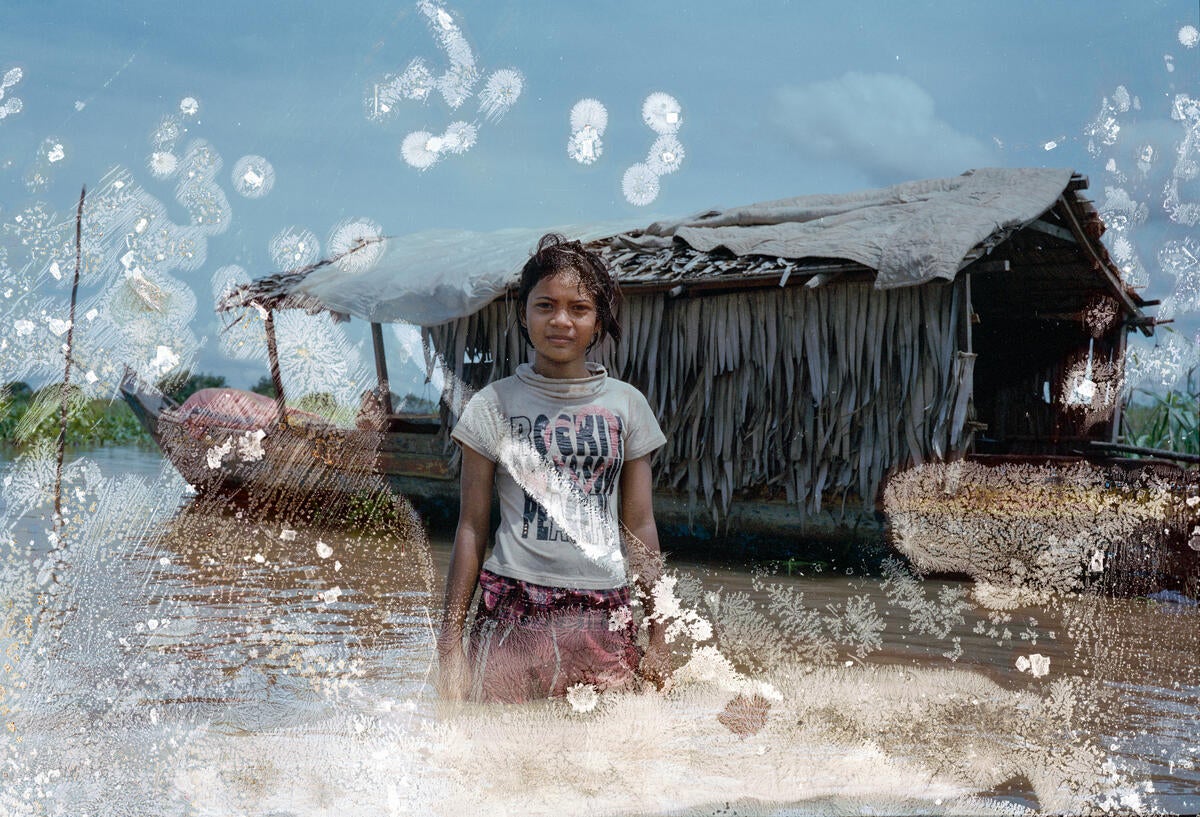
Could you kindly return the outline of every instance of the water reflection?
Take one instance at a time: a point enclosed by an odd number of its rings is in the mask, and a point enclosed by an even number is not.
[[[88,454],[108,477],[80,512],[80,535],[63,548],[58,582],[36,580],[46,551],[45,522],[33,511],[19,520],[5,566],[8,666],[3,703],[10,733],[1,806],[13,813],[62,812],[311,814],[356,809],[364,813],[648,813],[799,813],[838,810],[996,812],[1018,805],[1062,810],[1149,807],[1191,811],[1200,781],[1196,707],[1200,696],[1200,614],[1193,605],[1085,595],[1060,596],[1043,605],[994,612],[969,603],[964,583],[833,573],[794,576],[767,564],[730,567],[674,560],[678,601],[712,619],[713,639],[676,641],[677,681],[669,695],[602,695],[595,708],[579,712],[564,700],[519,706],[443,708],[432,696],[432,629],[450,545],[406,524],[369,528],[269,518],[191,498],[154,453],[118,449]],[[1047,661],[1045,675],[1017,663],[1036,654]]]
[[[139,600],[148,647],[156,650],[164,661],[181,660],[212,675],[211,696],[232,684],[242,705],[221,717],[245,729],[269,728],[278,722],[250,723],[259,716],[247,694],[294,700],[297,710],[314,705],[319,710],[324,699],[350,697],[365,683],[379,696],[386,686],[392,696],[418,695],[430,668],[429,598],[435,582],[427,549],[412,540],[359,536],[335,529],[250,521],[239,513],[214,514],[207,507],[181,511],[160,537],[146,542],[133,556],[147,565],[142,570],[159,574],[152,593]]]

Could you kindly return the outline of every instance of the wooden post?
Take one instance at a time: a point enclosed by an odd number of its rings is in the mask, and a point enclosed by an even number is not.
[[[1081,248],[1085,250],[1093,268],[1099,271],[1124,306],[1126,313],[1137,319],[1132,322],[1146,337],[1152,336],[1153,330],[1141,322],[1145,317],[1134,303],[1117,273],[1110,267],[1111,261],[1107,263],[1100,257],[1092,243],[1088,238],[1064,195],[1059,197],[1059,210]]]
[[[1119,386],[1120,390],[1115,401],[1113,412],[1110,420],[1109,437],[1109,442],[1115,444],[1120,442],[1122,420],[1125,401],[1124,396],[1124,383],[1120,381]],[[1116,364],[1121,372],[1125,372],[1125,358],[1128,332],[1133,328],[1122,322],[1119,328],[1115,342],[1116,349],[1114,355]]]
[[[65,363],[64,376],[60,398],[60,427],[56,449],[56,465],[54,495],[54,530],[56,535],[61,525],[61,488],[68,410],[69,379],[72,360],[73,332],[76,314],[76,306],[81,267],[81,233],[82,215],[86,193],[86,184],[81,190],[77,209],[75,247],[75,267],[70,302],[67,335],[64,350]]]
[[[973,313],[972,298],[971,273],[963,272],[963,310],[959,329],[960,343],[960,350],[969,353],[973,353],[973,338],[972,317]]]
[[[380,392],[380,398],[386,414],[393,414],[393,408],[387,370],[383,337],[381,324],[372,321],[371,326],[372,338],[378,385]]]
[[[276,392],[276,403],[279,416],[279,422],[282,427],[287,425],[284,389],[279,362],[273,316],[273,311],[268,311],[264,321],[271,378]]]
[[[974,404],[974,373],[973,328],[972,322],[973,312],[971,278],[971,272],[962,272],[961,306],[958,321],[958,357],[964,366],[970,365],[969,382],[959,384],[960,391],[963,387],[969,390],[967,395],[963,425],[960,431],[960,448],[954,455],[955,460],[962,459],[966,454],[975,452],[976,412]]]

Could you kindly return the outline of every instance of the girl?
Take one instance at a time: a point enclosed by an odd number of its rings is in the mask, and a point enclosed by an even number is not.
[[[516,702],[559,695],[580,682],[604,690],[631,689],[638,675],[660,687],[666,679],[667,651],[661,625],[650,619],[648,650],[640,658],[626,570],[632,573],[646,605],[662,561],[651,503],[651,454],[666,440],[644,396],[634,387],[609,377],[601,365],[586,361],[586,353],[605,336],[619,342],[619,288],[597,254],[554,233],[544,236],[522,271],[517,300],[521,334],[536,353],[533,364],[521,364],[514,375],[486,386],[469,401],[451,436],[462,448],[461,507],[448,576],[442,628],[438,640],[440,694],[447,699]],[[499,494],[501,519],[491,556],[484,562],[493,486]],[[477,583],[482,591],[467,647],[463,644],[465,620]]]

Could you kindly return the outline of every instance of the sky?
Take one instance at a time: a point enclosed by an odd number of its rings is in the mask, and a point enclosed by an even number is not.
[[[368,220],[389,236],[436,228],[486,230],[623,220],[637,223],[770,199],[856,190],[990,166],[1067,166],[1090,177],[1090,193],[1110,221],[1109,242],[1124,238],[1120,261],[1147,298],[1165,298],[1173,360],[1195,355],[1200,306],[1200,246],[1192,240],[1200,182],[1178,154],[1189,122],[1171,119],[1179,96],[1200,97],[1200,0],[1116,0],[1088,3],[1002,2],[705,2],[511,3],[450,0],[439,4],[473,57],[481,79],[456,109],[435,90],[425,100],[399,99],[382,122],[372,116],[374,89],[420,58],[437,77],[452,65],[449,52],[416,2],[214,4],[17,2],[0,11],[0,72],[6,84],[0,126],[0,237],[6,281],[24,276],[31,294],[2,318],[10,327],[25,316],[39,327],[68,296],[67,279],[48,272],[56,256],[32,249],[30,209],[40,204],[51,225],[70,225],[81,185],[111,194],[112,171],[190,242],[167,241],[153,252],[114,233],[95,239],[137,250],[141,263],[111,249],[98,255],[83,287],[110,336],[100,357],[140,356],[144,368],[164,344],[194,369],[224,374],[232,385],[246,386],[267,372],[260,353],[235,348],[210,307],[221,280],[254,278],[280,269],[287,230],[323,254],[339,224]],[[634,204],[623,195],[622,179],[659,137],[642,119],[643,100],[657,91],[678,100],[683,159],[649,204]],[[293,367],[284,375],[307,388],[326,379],[350,382],[371,363],[362,328],[295,319],[293,351],[319,334],[325,355],[362,358],[331,375]],[[414,130],[439,134],[455,120],[477,126],[475,145],[420,171],[402,158],[401,145]],[[104,290],[129,284],[132,269],[174,304],[158,329],[140,329]],[[608,112],[599,159],[586,166],[567,155],[571,108],[585,97],[599,100]],[[519,71],[522,91],[498,119],[480,110],[479,91],[499,68]],[[244,156],[269,161],[270,190],[253,198],[239,193],[235,168]],[[12,329],[4,379],[38,380],[53,371],[13,359],[20,338]],[[398,391],[421,389],[411,365],[395,378]],[[154,153],[170,153],[178,167],[151,164]],[[205,201],[219,212],[206,227]],[[164,141],[163,122],[179,129]]]

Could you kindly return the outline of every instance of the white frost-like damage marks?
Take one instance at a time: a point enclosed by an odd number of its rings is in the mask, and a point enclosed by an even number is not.
[[[1174,291],[1164,301],[1159,310],[1160,318],[1170,318],[1190,312],[1200,311],[1200,244],[1193,238],[1189,237],[1179,240],[1167,241],[1159,251],[1158,259],[1161,269],[1175,279]]]
[[[602,138],[607,126],[608,114],[604,104],[593,98],[586,98],[577,102],[572,108],[569,118],[572,134],[568,140],[567,151],[570,158],[583,165],[593,164],[603,152]]]
[[[1200,364],[1200,344],[1177,333],[1158,332],[1153,346],[1131,345],[1126,354],[1126,373],[1125,382],[1127,389],[1144,388],[1159,390],[1175,388],[1186,380],[1188,372]]]
[[[683,121],[681,105],[674,97],[663,92],[653,92],[643,101],[642,110],[642,115],[644,123],[655,132],[661,135],[676,134],[680,128]]]
[[[488,120],[495,121],[501,118],[515,103],[523,91],[524,79],[521,73],[514,69],[498,69],[489,76],[479,94],[480,111]]]
[[[1094,551],[1128,547],[1159,530],[1173,499],[1169,486],[1151,480],[1122,487],[1113,486],[1106,470],[1085,463],[1056,467],[1015,464],[1002,468],[967,462],[915,466],[892,477],[885,486],[883,503],[893,528],[892,542],[920,571],[970,574],[976,581],[973,589],[976,599],[993,605],[1045,599],[1081,587]]]
[[[275,171],[270,162],[262,156],[254,155],[247,155],[239,159],[234,165],[231,176],[235,190],[244,197],[252,199],[262,198],[270,192],[275,182]]]
[[[336,225],[331,232],[327,242],[328,253],[338,268],[349,274],[359,274],[372,268],[383,254],[386,244],[381,226],[369,218],[346,219]]]
[[[685,636],[696,642],[706,641],[713,636],[713,628],[711,622],[698,614],[696,610],[682,605],[674,592],[679,578],[671,575],[664,575],[659,578],[651,589],[652,611],[649,619],[665,626],[664,637],[669,644],[681,636]]]
[[[385,75],[370,84],[365,100],[366,118],[379,122],[394,118],[399,103],[406,100],[426,102],[435,88],[451,110],[457,110],[473,94],[481,75],[473,50],[450,12],[444,6],[429,0],[418,0],[416,8],[426,19],[435,40],[448,62],[447,70],[436,76],[423,59],[413,58],[402,72]],[[410,132],[403,140],[399,152],[401,158],[412,167],[422,171],[430,168],[446,155],[466,153],[477,141],[479,125],[477,121],[454,121],[440,135],[425,129]],[[484,120],[496,121],[511,109],[523,92],[525,81],[521,72],[514,68],[502,68],[490,73],[478,94],[479,114]]]
[[[645,163],[637,163],[628,168],[622,178],[622,192],[627,201],[636,206],[644,206],[653,202],[659,194],[660,186],[657,174]]]
[[[23,70],[19,67],[12,67],[7,70],[0,79],[0,122],[9,116],[19,113],[23,108],[23,103],[21,99],[10,95],[5,99],[10,89],[17,85],[23,79]]]
[[[243,462],[256,462],[263,459],[265,452],[262,446],[262,442],[266,435],[266,431],[262,429],[247,431],[239,435],[232,435],[228,437],[220,444],[210,447],[206,452],[206,463],[210,469],[219,469],[227,459],[235,458]]]
[[[580,714],[589,713],[596,709],[600,699],[599,690],[593,685],[580,682],[566,689],[566,698],[573,711]]]
[[[1022,672],[1027,672],[1034,677],[1043,677],[1049,673],[1051,661],[1049,657],[1037,653],[1033,653],[1027,656],[1023,655],[1018,656],[1015,661],[1015,665],[1018,670]]]
[[[299,398],[307,395],[324,394],[331,395],[336,403],[342,406],[357,406],[364,386],[370,379],[364,363],[360,345],[351,341],[345,329],[326,312],[310,316],[298,310],[287,310],[275,316],[280,364],[287,391]]]
[[[1176,147],[1176,161],[1171,178],[1165,183],[1163,206],[1169,217],[1176,224],[1193,227],[1200,222],[1200,204],[1183,200],[1180,190],[1180,182],[1191,182],[1200,177],[1200,100],[1183,93],[1175,96],[1171,112],[1172,119],[1179,122],[1184,129],[1184,134]]]
[[[800,807],[826,812],[1014,815],[1022,812],[1006,802],[974,795],[1019,776],[1031,782],[1040,809],[1051,813],[1087,811],[1099,794],[1131,785],[1125,774],[1114,774],[1091,747],[1061,738],[1080,718],[1071,687],[1051,685],[1047,696],[1008,690],[974,672],[894,668],[779,672],[762,683],[746,678],[711,648],[701,648],[678,670],[676,686],[666,695],[599,694],[587,683],[576,684],[563,704],[469,708],[438,718],[414,719],[404,710],[365,715],[359,706],[332,715],[319,735],[298,730],[233,736],[202,728],[174,754],[174,791],[200,812],[316,812],[330,798],[359,813],[560,815],[570,813],[710,812],[713,803],[738,802],[740,813],[766,815]],[[766,714],[756,730],[737,732],[726,715],[738,695],[761,701]],[[461,780],[479,780],[478,758],[502,754],[507,762],[488,767],[485,785],[462,785]]]
[[[680,166],[686,152],[676,135],[683,123],[682,109],[678,101],[670,95],[662,92],[654,92],[643,101],[642,114],[644,123],[659,136],[651,146],[644,162],[636,163],[627,169],[622,180],[622,190],[627,201],[636,206],[644,206],[654,202],[660,191],[659,176],[675,172]]]
[[[293,226],[280,231],[270,241],[269,249],[273,263],[280,269],[295,270],[316,263],[320,256],[320,245],[316,236],[312,231],[305,228]]]
[[[1138,255],[1131,237],[1136,228],[1146,222],[1149,216],[1149,207],[1143,202],[1136,201],[1125,187],[1106,186],[1104,190],[1104,200],[1097,208],[1107,228],[1106,237],[1115,261],[1121,269],[1122,278],[1132,286],[1144,285],[1148,280],[1148,275]]]
[[[234,443],[232,438],[228,438],[219,445],[211,446],[206,452],[206,461],[208,468],[214,470],[220,468],[224,461],[232,451]]]
[[[401,145],[401,156],[410,165],[420,170],[424,170],[436,164],[443,156],[451,154],[461,154],[473,147],[477,139],[477,127],[464,121],[457,121],[449,125],[443,134],[435,135],[426,131],[416,131],[407,135]]]
[[[224,356],[238,360],[266,360],[265,310],[260,311],[252,308],[244,308],[227,313],[226,325],[218,334],[219,349]],[[236,264],[219,267],[213,274],[211,281],[214,300],[220,300],[239,286],[249,283],[250,277],[244,268]]]
[[[262,443],[267,433],[262,428],[254,431],[248,431],[237,438],[238,455],[242,462],[253,462],[262,460],[265,454]]]

